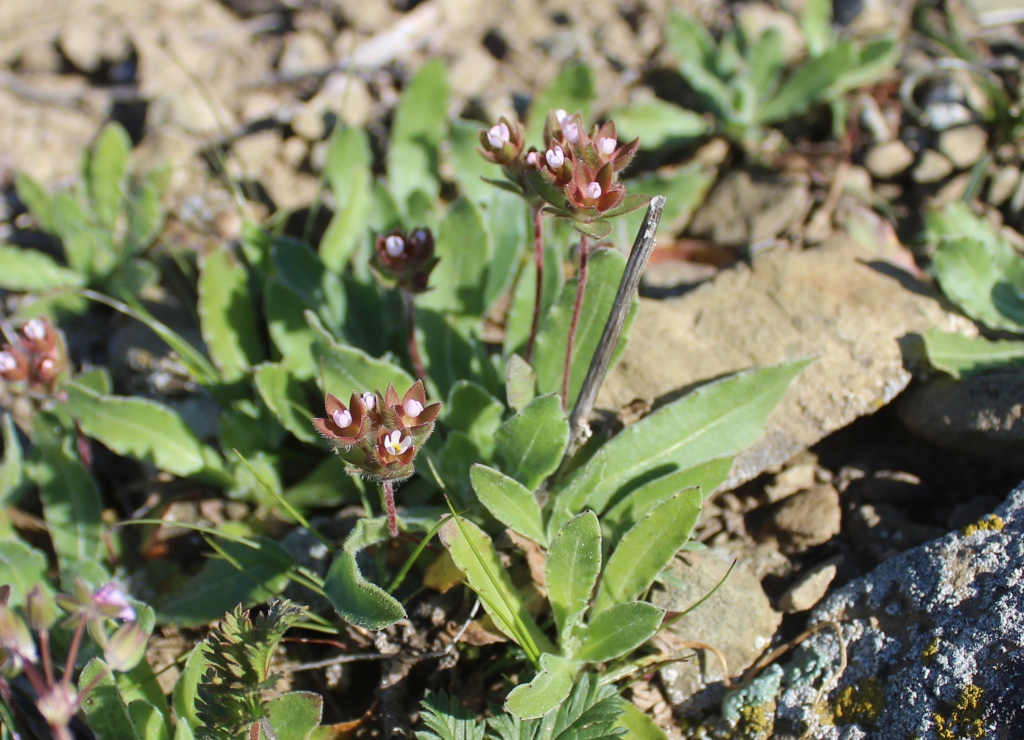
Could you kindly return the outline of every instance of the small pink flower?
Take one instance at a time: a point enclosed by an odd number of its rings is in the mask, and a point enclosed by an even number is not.
[[[488,129],[487,138],[491,146],[497,149],[510,141],[510,131],[508,126],[502,122]]]
[[[418,417],[423,412],[424,406],[421,402],[415,399],[409,399],[404,402],[403,407],[406,415],[410,417]]]
[[[136,620],[136,611],[129,602],[127,594],[120,585],[115,582],[111,581],[98,589],[93,595],[93,605],[103,615],[111,618],[127,620]]]
[[[601,197],[602,191],[600,184],[596,182],[591,182],[586,187],[584,192],[585,192],[586,197],[595,200]]]
[[[617,140],[610,137],[605,137],[598,140],[598,150],[605,156],[609,156],[614,152],[617,147]]]
[[[368,391],[362,393],[360,397],[367,410],[374,410],[376,403],[376,397],[374,393]]]
[[[403,437],[400,431],[395,430],[385,437],[383,443],[385,448],[390,455],[397,457],[407,451],[412,446],[412,439],[407,435]]]
[[[384,248],[388,255],[394,258],[401,256],[405,250],[405,243],[401,236],[395,235],[394,234],[387,237],[384,242]]]
[[[562,147],[556,144],[549,149],[545,154],[546,161],[549,167],[554,170],[560,169],[565,164],[565,156]]]
[[[336,409],[333,413],[331,418],[338,427],[344,428],[348,427],[352,424],[353,418],[351,412],[346,409]]]

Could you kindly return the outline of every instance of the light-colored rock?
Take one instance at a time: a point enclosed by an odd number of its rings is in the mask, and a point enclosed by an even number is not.
[[[902,35],[909,27],[916,3],[912,0],[839,0],[835,3],[834,12],[835,22],[847,28],[848,31],[857,34],[869,35],[882,33]]]
[[[939,137],[938,148],[957,168],[966,169],[976,163],[984,154],[987,148],[987,132],[981,127],[973,124],[949,129],[942,132]]]
[[[1022,181],[1021,176],[1021,171],[1018,167],[1010,165],[1000,169],[991,180],[988,193],[988,202],[992,205],[998,207],[1009,201]]]
[[[892,179],[906,170],[914,163],[914,154],[906,144],[899,140],[892,140],[872,146],[866,155],[864,161],[865,166],[872,175],[879,179]]]
[[[823,598],[837,573],[837,566],[834,562],[824,564],[813,569],[804,575],[785,592],[779,600],[779,608],[785,613],[797,613],[811,609]]]
[[[906,256],[883,240],[870,249],[848,238],[837,237],[817,248],[802,251],[770,250],[755,257],[752,268],[742,263],[721,272],[716,278],[681,297],[662,301],[643,300],[622,360],[608,376],[597,405],[617,410],[638,398],[651,402],[700,381],[752,367],[800,357],[817,357],[794,382],[786,398],[769,419],[764,437],[736,459],[730,483],[742,482],[786,460],[836,430],[888,403],[906,387],[912,377],[903,365],[900,339],[936,326],[948,331],[969,326],[968,320],[945,311],[923,286],[892,265]]]
[[[319,35],[310,31],[301,31],[287,36],[278,64],[278,69],[285,76],[299,76],[319,72],[330,66],[334,62],[325,43]]]
[[[741,554],[737,565],[721,586],[699,607],[683,617],[670,628],[671,634],[686,642],[710,645],[720,651],[726,658],[729,676],[737,676],[763,652],[781,622],[781,615],[772,608],[756,574],[759,566],[751,553]],[[652,603],[669,611],[684,611],[711,592],[726,574],[738,553],[729,548],[712,548],[704,552],[682,553],[670,566],[671,572],[678,580],[668,581],[665,590],[654,592]],[[700,690],[702,695],[694,698],[702,705],[718,700],[724,675],[721,661],[710,651],[702,651],[700,660],[672,664],[661,670],[669,700],[680,711],[686,713],[698,710],[699,706],[686,706],[686,702]],[[706,692],[701,690],[715,683],[719,691]]]
[[[1024,395],[1020,392],[1024,385],[1024,369],[1019,366],[990,371],[956,380],[944,375],[911,389],[896,407],[900,419],[914,433],[946,449],[968,455],[995,466],[1019,470],[1024,469]]]
[[[748,247],[762,241],[773,239],[802,223],[808,212],[811,202],[807,185],[800,181],[740,170],[731,170],[714,186],[706,201],[695,214],[690,229],[695,236],[706,238],[723,245]]]
[[[794,494],[771,506],[768,512],[768,518],[762,530],[764,538],[778,542],[780,551],[786,554],[799,553],[826,542],[840,532],[842,517],[838,492],[830,483],[821,483]]]
[[[74,22],[65,24],[61,31],[59,42],[62,50],[67,57],[76,67],[84,72],[89,73],[97,71],[103,62],[114,62],[126,59],[130,49],[128,35],[118,20],[110,17],[102,11],[94,10],[90,12],[78,14]]]
[[[302,138],[309,142],[313,142],[323,139],[326,134],[327,126],[325,119],[325,110],[311,101],[300,108],[293,117],[291,121],[291,128]]]
[[[792,740],[799,736],[820,740],[847,738],[1015,738],[1024,723],[1020,678],[1024,673],[1024,485],[996,512],[960,530],[886,561],[873,572],[842,587],[811,613],[810,625],[841,624],[848,665],[819,707],[813,706],[819,687],[835,673],[839,662],[838,642],[833,629],[822,629],[801,645],[785,670],[774,726],[774,738]]]
[[[914,181],[923,184],[928,184],[938,182],[952,173],[954,167],[950,160],[942,154],[932,149],[926,149],[914,169],[912,175]]]
[[[287,139],[282,146],[281,151],[281,156],[284,161],[294,168],[299,168],[309,152],[309,146],[302,138],[293,136]]]

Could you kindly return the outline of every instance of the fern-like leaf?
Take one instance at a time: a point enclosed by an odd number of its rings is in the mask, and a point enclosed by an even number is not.
[[[436,693],[428,691],[422,702],[421,721],[433,731],[416,731],[417,740],[484,740],[486,727],[484,723],[480,721],[467,709],[461,706],[457,698],[449,695],[445,692]]]
[[[616,728],[615,724],[622,712],[617,690],[613,685],[600,686],[597,675],[584,674],[576,684],[567,700],[555,711],[540,719],[524,721],[502,712],[488,721],[489,726],[500,740],[599,740],[603,738],[616,738],[625,734],[624,728]]]
[[[196,709],[203,726],[195,729],[198,740],[245,740],[254,724],[262,721],[266,715],[265,693],[275,687],[280,675],[270,673],[271,660],[285,631],[298,620],[306,609],[284,601],[273,601],[265,614],[258,616],[254,622],[240,605],[225,617],[203,644],[208,668],[197,689]]]

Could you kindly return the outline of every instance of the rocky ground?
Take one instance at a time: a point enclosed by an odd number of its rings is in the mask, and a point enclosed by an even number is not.
[[[739,565],[712,598],[663,637],[667,649],[687,647],[696,655],[632,686],[632,698],[673,736],[822,737],[1011,737],[1021,722],[1021,492],[1003,504],[1024,473],[1024,372],[1011,370],[956,384],[931,375],[908,337],[932,327],[977,334],[978,329],[943,299],[926,275],[927,253],[911,247],[925,207],[971,196],[1011,227],[1024,228],[1023,142],[1008,141],[974,113],[974,88],[955,75],[933,77],[940,54],[914,29],[913,1],[836,0],[836,19],[850,29],[894,28],[908,44],[897,76],[858,97],[856,123],[843,145],[822,144],[819,131],[783,131],[789,142],[751,158],[714,139],[694,149],[639,160],[650,171],[698,158],[716,167],[717,180],[696,213],[664,228],[630,348],[603,390],[599,406],[628,423],[698,380],[802,355],[818,357],[771,420],[766,437],[740,459],[727,491],[709,501],[697,533],[709,549],[685,556],[657,599],[666,608],[686,608],[715,585],[735,558]],[[669,9],[682,8],[717,28],[734,14],[740,23],[794,23],[767,5],[706,0],[489,0],[146,0],[4,0],[0,14],[0,238],[13,233],[25,219],[10,184],[19,172],[55,186],[74,180],[79,154],[107,119],[127,126],[139,164],[169,166],[175,240],[237,239],[242,222],[223,176],[256,187],[251,215],[305,209],[317,199],[328,135],[337,122],[366,127],[384,147],[390,113],[410,73],[429,57],[446,60],[452,88],[452,115],[488,120],[519,108],[569,61],[584,60],[596,70],[600,110],[649,99],[676,84],[661,36]],[[1024,60],[1024,44],[1012,2],[951,4],[991,59]],[[338,721],[355,719],[368,706],[359,698],[333,702]]]

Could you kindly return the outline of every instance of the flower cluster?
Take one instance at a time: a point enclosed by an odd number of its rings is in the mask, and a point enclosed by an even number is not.
[[[440,259],[434,255],[434,240],[430,230],[422,227],[413,230],[409,233],[396,229],[385,235],[378,236],[375,243],[375,251],[371,259],[371,266],[383,282],[411,294],[423,293],[427,290],[430,273]]]
[[[543,152],[534,148],[524,151],[522,126],[503,118],[497,124],[480,132],[481,154],[490,161],[502,166],[506,176],[523,196],[547,204],[547,211],[556,216],[572,220],[578,229],[591,235],[602,236],[611,231],[604,219],[633,211],[647,204],[649,197],[640,195],[628,196],[617,176],[632,160],[639,145],[638,139],[620,145],[614,122],[609,121],[587,133],[580,114],[570,115],[563,109],[548,114],[545,127]]]
[[[391,383],[383,395],[379,390],[374,392],[353,393],[347,406],[329,392],[325,397],[326,417],[313,419],[315,427],[349,466],[349,471],[377,481],[397,482],[412,476],[414,456],[433,431],[434,422],[441,408],[441,403],[427,405],[423,383],[418,381],[400,398]]]
[[[26,594],[23,618],[7,605],[11,590],[9,586],[0,586],[0,664],[7,673],[23,672],[36,693],[36,707],[57,738],[71,738],[67,727],[94,684],[77,689],[70,673],[55,675],[53,657],[50,652],[50,633],[58,619],[58,607],[69,613],[62,626],[74,628],[67,661],[68,667],[75,664],[86,627],[101,650],[106,663],[113,671],[128,672],[143,659],[148,638],[125,591],[115,582],[108,583],[93,591],[80,579],[76,579],[74,593],[54,595],[37,584]],[[112,634],[108,634],[108,620],[124,621]],[[33,632],[39,635],[38,648]]]
[[[0,354],[0,378],[13,383],[26,382],[31,390],[50,393],[66,368],[66,355],[62,338],[53,325],[45,318],[33,318],[25,323],[17,332],[16,341],[19,346],[4,344]]]

